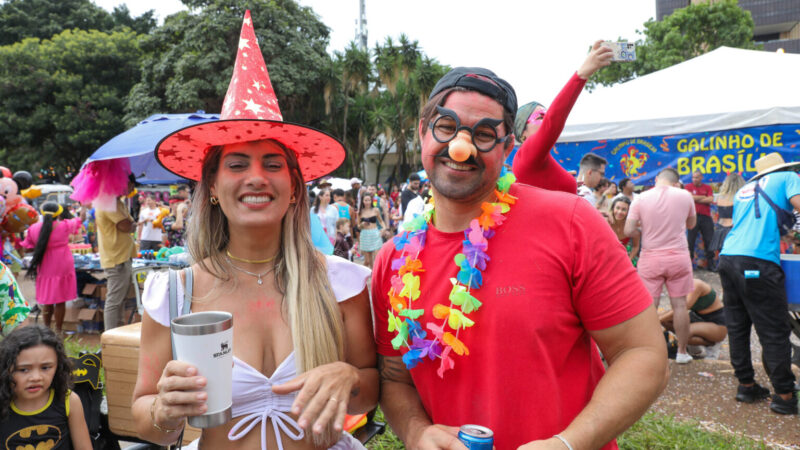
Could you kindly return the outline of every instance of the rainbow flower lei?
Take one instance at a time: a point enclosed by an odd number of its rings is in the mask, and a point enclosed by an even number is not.
[[[410,222],[403,225],[403,232],[392,239],[396,249],[402,252],[399,258],[393,259],[391,267],[398,272],[391,277],[391,286],[388,293],[391,308],[388,312],[388,332],[397,332],[391,342],[395,350],[405,347],[409,350],[403,355],[403,361],[410,370],[427,357],[432,361],[440,359],[437,375],[442,379],[446,371],[455,367],[451,353],[461,356],[469,354],[469,350],[459,338],[461,331],[474,326],[475,322],[468,315],[478,310],[483,303],[471,293],[483,284],[482,275],[490,258],[487,254],[488,242],[495,234],[494,229],[505,221],[505,215],[517,199],[508,192],[516,177],[504,167],[498,180],[495,192],[498,201],[493,203],[485,202],[481,205],[482,213],[478,218],[472,220],[468,229],[464,231],[465,239],[462,244],[462,251],[453,259],[458,269],[456,277],[449,280],[453,286],[448,297],[449,305],[438,303],[433,307],[432,314],[441,323],[427,322],[424,331],[420,319],[425,314],[425,309],[413,309],[413,304],[421,295],[419,274],[425,271],[419,258],[425,244],[427,230],[434,211],[433,197],[426,205],[423,214],[417,216]],[[427,337],[429,330],[433,338]]]

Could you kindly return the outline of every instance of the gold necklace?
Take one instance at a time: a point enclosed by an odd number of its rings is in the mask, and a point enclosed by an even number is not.
[[[229,250],[226,249],[226,253],[229,258],[236,261],[253,264],[263,264],[271,261],[276,258],[275,257],[275,256],[265,259],[261,260],[251,260],[237,257],[231,254]]]
[[[251,276],[257,277],[257,282],[259,285],[263,285],[262,277],[268,274],[274,270],[274,266],[270,267],[269,269],[262,273],[255,273],[248,271],[233,264],[233,262],[229,259],[231,266],[235,269]]]

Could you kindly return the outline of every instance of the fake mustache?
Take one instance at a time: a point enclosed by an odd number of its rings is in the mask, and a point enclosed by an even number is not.
[[[462,162],[463,164],[474,165],[481,169],[485,168],[482,162],[478,161],[474,156],[475,155],[470,155],[466,160]],[[439,153],[435,155],[436,159],[441,157],[443,158],[452,159],[449,155],[449,145],[442,149]]]

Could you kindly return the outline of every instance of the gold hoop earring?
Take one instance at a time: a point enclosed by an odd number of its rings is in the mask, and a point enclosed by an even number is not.
[[[295,204],[296,202],[296,196],[293,194],[290,198],[290,204]]]
[[[217,198],[213,196],[211,196],[209,200],[209,202],[213,205],[217,206],[219,202]]]

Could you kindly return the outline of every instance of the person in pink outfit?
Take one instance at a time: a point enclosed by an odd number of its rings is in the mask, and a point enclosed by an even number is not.
[[[657,309],[664,284],[666,286],[674,314],[673,321],[678,343],[678,351],[675,359],[676,363],[683,364],[691,362],[693,358],[686,352],[686,346],[690,337],[690,322],[687,307],[687,296],[693,292],[694,288],[692,265],[686,238],[686,230],[696,226],[696,213],[694,200],[688,191],[678,188],[679,176],[676,170],[668,167],[664,169],[657,175],[655,187],[641,194],[631,205],[624,229],[625,236],[633,236],[641,225],[641,253],[637,267],[638,273],[651,295]]]
[[[68,246],[70,236],[79,232],[82,226],[80,218],[72,218],[67,209],[55,202],[45,202],[40,209],[43,219],[30,227],[22,243],[23,247],[29,250],[33,248],[33,256],[26,277],[35,279],[36,295],[36,302],[42,306],[44,324],[49,327],[55,314],[55,331],[61,333],[65,311],[65,302],[77,297],[77,283],[72,254]]]

